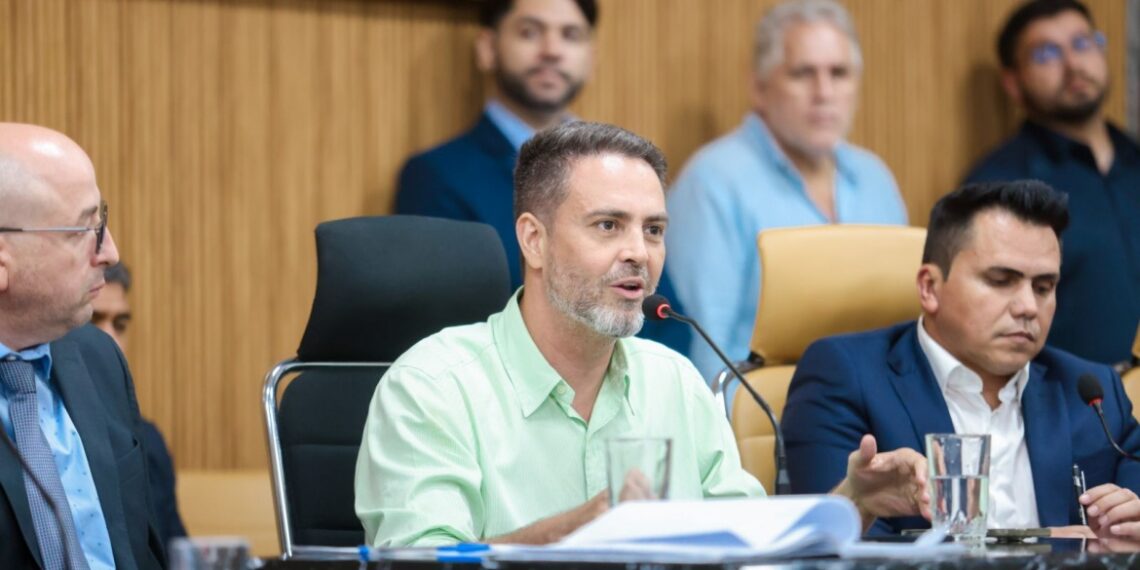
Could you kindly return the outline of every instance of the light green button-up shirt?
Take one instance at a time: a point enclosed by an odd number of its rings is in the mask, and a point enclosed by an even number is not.
[[[672,437],[674,450],[669,496],[679,499],[764,495],[762,485],[742,469],[731,429],[701,377],[686,358],[657,343],[637,338],[619,339],[588,424],[572,409],[574,391],[543,358],[524,324],[518,303],[519,293],[485,323],[445,329],[411,348],[384,375],[372,400],[358,458],[355,481],[355,507],[369,543],[378,546],[430,545],[480,540],[506,534],[541,519],[575,508],[606,488],[605,439],[616,437]]]

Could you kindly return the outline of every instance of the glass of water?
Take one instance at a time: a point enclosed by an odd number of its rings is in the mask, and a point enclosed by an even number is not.
[[[931,508],[933,516],[932,524],[936,527],[943,526],[956,540],[981,541],[986,536],[989,495],[990,435],[946,434],[927,434],[925,444],[931,487]]]
[[[227,536],[209,536],[207,537],[184,537],[172,539],[168,548],[169,566],[170,570],[246,570],[252,567],[248,543],[244,538]]]
[[[612,507],[620,502],[632,500],[662,500],[668,498],[671,463],[672,440],[668,438],[640,437],[606,439],[607,476],[610,502]]]

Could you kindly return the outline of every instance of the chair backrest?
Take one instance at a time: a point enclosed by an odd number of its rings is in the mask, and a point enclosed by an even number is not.
[[[316,230],[318,277],[311,315],[295,359],[282,362],[267,374],[263,395],[279,538],[283,557],[321,556],[337,552],[336,548],[362,545],[365,535],[354,510],[353,491],[355,465],[370,402],[378,382],[390,363],[414,344],[448,326],[478,322],[501,310],[509,297],[509,276],[502,244],[493,228],[484,224],[415,216],[389,216],[344,219],[320,224]],[[295,378],[285,386],[278,407],[277,398],[281,379],[294,374]]]
[[[920,310],[915,282],[926,233],[925,229],[899,226],[831,225],[765,230],[757,238],[762,271],[761,293],[751,349],[753,355],[745,365],[748,382],[766,399],[779,420],[796,363],[810,342],[832,335],[875,328],[918,317]],[[774,488],[774,433],[767,417],[744,389],[737,389],[730,415],[743,466],[770,490]]]
[[[1133,415],[1140,422],[1140,385],[1140,328],[1139,326],[1137,332],[1132,349],[1132,358],[1131,367],[1122,374],[1122,381],[1127,395],[1133,406]]]

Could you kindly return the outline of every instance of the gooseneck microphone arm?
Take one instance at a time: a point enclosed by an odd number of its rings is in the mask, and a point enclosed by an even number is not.
[[[775,443],[774,447],[776,478],[774,495],[791,495],[790,479],[787,470],[787,462],[783,435],[780,425],[771,407],[751,385],[744,376],[705,331],[698,322],[673,310],[665,297],[661,295],[650,295],[643,303],[643,311],[646,317],[655,320],[675,319],[689,325],[699,334],[747,391],[752,398],[765,413],[773,427]]]
[[[1096,377],[1088,372],[1080,376],[1078,380],[1078,391],[1083,401],[1094,409],[1097,414],[1106,437],[1111,445],[1121,456],[1134,461],[1140,461],[1140,458],[1122,449],[1113,437],[1102,408],[1103,394],[1103,389]]]

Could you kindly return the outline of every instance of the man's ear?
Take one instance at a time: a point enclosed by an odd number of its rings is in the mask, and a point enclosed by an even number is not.
[[[1024,98],[1021,87],[1019,83],[1016,70],[1012,69],[1003,69],[1001,73],[1001,82],[1003,89],[1012,102],[1019,106],[1023,106]]]
[[[765,94],[765,82],[759,75],[756,70],[751,70],[748,74],[748,93],[751,109],[758,114],[762,115],[764,110],[766,101]]]
[[[482,28],[476,37],[474,45],[476,60],[476,64],[479,70],[485,73],[493,71],[498,66],[495,44],[497,38],[497,34],[494,30],[487,28]]]
[[[924,314],[937,314],[940,302],[940,295],[944,278],[941,270],[935,263],[925,263],[920,268],[916,278],[916,282],[920,304]]]
[[[545,254],[548,243],[548,237],[547,228],[533,213],[525,212],[516,219],[516,234],[524,261],[527,266],[534,269],[543,269]]]

